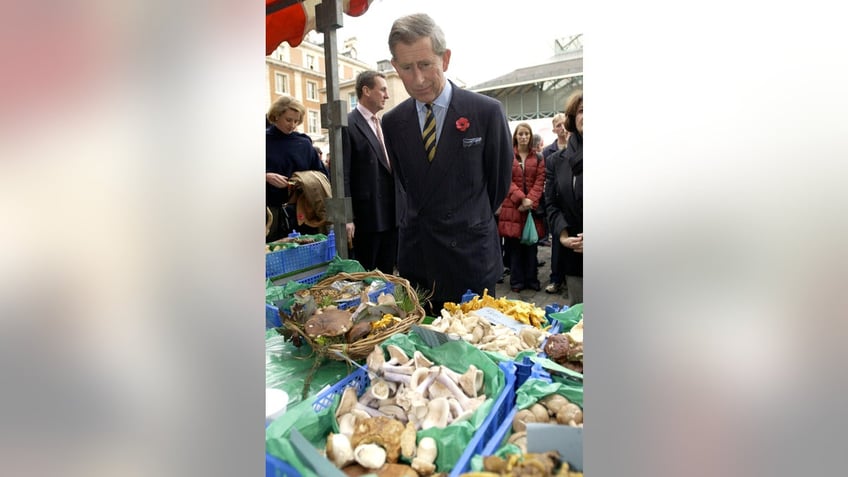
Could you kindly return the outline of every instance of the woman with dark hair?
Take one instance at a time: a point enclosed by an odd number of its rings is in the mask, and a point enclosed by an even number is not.
[[[566,147],[553,154],[546,162],[546,175],[548,179],[545,186],[546,211],[551,230],[552,236],[561,243],[564,248],[561,262],[566,280],[569,306],[583,302],[582,279],[583,266],[582,257],[583,249],[582,196],[583,186],[582,182],[583,104],[583,91],[577,91],[567,100],[565,114],[565,129],[571,133]]]
[[[539,291],[541,287],[538,277],[537,242],[528,245],[522,244],[520,240],[526,221],[530,215],[539,236],[543,235],[544,226],[541,218],[531,216],[532,211],[537,209],[544,193],[545,175],[545,163],[538,151],[532,147],[532,129],[528,123],[522,122],[517,125],[513,134],[514,157],[512,171],[512,179],[508,194],[501,206],[498,218],[498,232],[504,239],[504,245],[510,258],[510,286],[512,291],[517,293],[526,288]]]

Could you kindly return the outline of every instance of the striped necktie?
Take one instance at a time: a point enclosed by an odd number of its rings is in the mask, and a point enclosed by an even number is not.
[[[426,153],[429,161],[431,162],[435,156],[436,142],[436,123],[431,104],[428,103],[424,105],[427,109],[422,136],[424,143]]]

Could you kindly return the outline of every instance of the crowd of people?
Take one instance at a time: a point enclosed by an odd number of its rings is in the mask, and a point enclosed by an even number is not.
[[[510,290],[541,289],[537,245],[552,245],[551,273],[546,292],[568,291],[568,304],[582,303],[582,92],[575,93],[552,122],[558,138],[546,147],[528,123],[519,123],[512,133],[500,101],[459,87],[445,77],[452,56],[441,28],[427,14],[413,14],[396,19],[391,28],[388,41],[392,64],[410,97],[378,118],[389,97],[385,75],[375,71],[364,71],[356,77],[357,106],[348,114],[348,125],[342,129],[345,197],[351,197],[353,220],[345,225],[349,241],[349,254],[367,269],[400,275],[429,296],[426,310],[437,316],[446,301],[457,302],[465,292],[496,294],[496,285],[509,269]],[[302,121],[306,109],[294,98],[282,96],[268,110],[266,140],[266,206],[274,215],[286,217],[291,178],[297,171],[314,171],[328,176],[329,163],[322,162],[322,153],[307,136],[294,130]],[[286,235],[287,223],[265,234],[269,242]],[[536,242],[521,236],[526,226],[535,230]]]

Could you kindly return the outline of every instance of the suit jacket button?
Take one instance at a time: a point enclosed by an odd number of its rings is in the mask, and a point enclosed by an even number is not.
[[[456,241],[452,241],[450,245],[452,246],[450,247],[456,247]]]

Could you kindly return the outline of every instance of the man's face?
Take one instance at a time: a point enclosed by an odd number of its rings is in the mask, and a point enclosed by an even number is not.
[[[558,121],[553,127],[554,131],[557,135],[558,137],[562,139],[566,139],[567,137],[567,132],[565,128],[565,124],[564,121]]]
[[[395,57],[391,62],[398,73],[408,94],[415,99],[424,103],[432,103],[442,91],[446,81],[444,73],[448,68],[451,52],[447,49],[441,58],[433,52],[431,38],[423,37],[411,44],[398,43],[395,47]]]
[[[385,101],[389,99],[387,84],[386,80],[383,78],[378,76],[374,78],[374,87],[370,88],[366,86],[363,91],[363,102],[365,107],[373,113],[375,113],[385,108]]]

